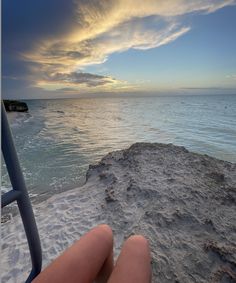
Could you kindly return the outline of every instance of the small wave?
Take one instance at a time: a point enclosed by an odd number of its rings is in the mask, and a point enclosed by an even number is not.
[[[160,129],[151,127],[147,129],[149,130],[148,131],[156,132],[160,132]]]
[[[54,110],[51,112],[56,113],[65,114],[65,112],[61,110]]]
[[[79,132],[80,130],[81,129],[77,126],[76,126],[72,128],[74,130],[72,131]]]
[[[8,117],[9,121],[11,127],[16,128],[22,127],[24,123],[28,123],[33,117],[31,114],[27,113],[20,113],[16,112],[18,113],[8,113]]]
[[[27,123],[34,117],[30,114],[28,113],[27,113],[26,115],[26,119],[22,122]]]

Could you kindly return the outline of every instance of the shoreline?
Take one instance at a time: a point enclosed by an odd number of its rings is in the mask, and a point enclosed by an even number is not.
[[[224,276],[230,282],[230,275],[235,276],[236,270],[236,225],[235,221],[236,195],[236,163],[219,160],[209,156],[192,153],[182,147],[163,144],[137,143],[127,149],[109,153],[97,165],[91,165],[87,173],[87,182],[82,186],[53,196],[45,201],[33,206],[43,249],[43,263],[44,267],[89,229],[100,223],[107,223],[112,227],[115,238],[115,255],[117,255],[123,240],[133,233],[141,233],[149,239],[151,247],[153,260],[153,282],[192,282],[193,278],[197,282],[216,282],[216,275],[220,278]],[[12,220],[2,224],[2,279],[6,282],[22,282],[30,269],[30,263],[22,263],[20,259],[29,257],[23,230],[19,216],[15,216]],[[9,246],[10,241],[15,244]]]

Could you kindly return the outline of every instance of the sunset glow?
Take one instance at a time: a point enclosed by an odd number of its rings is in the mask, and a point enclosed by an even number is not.
[[[3,64],[3,96],[10,98],[27,98],[72,97],[82,94],[96,93],[149,92],[163,92],[192,93],[196,88],[200,92],[210,93],[212,89],[235,94],[236,84],[235,76],[236,72],[236,42],[234,30],[236,23],[236,0],[198,1],[177,0],[173,1],[152,0],[146,1],[117,0],[113,1],[59,1],[53,0],[34,3],[25,1],[14,1],[3,1],[3,46],[2,50]]]

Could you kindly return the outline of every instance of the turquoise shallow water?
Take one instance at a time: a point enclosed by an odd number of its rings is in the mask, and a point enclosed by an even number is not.
[[[126,148],[137,141],[171,143],[184,146],[191,151],[207,154],[227,161],[236,162],[236,95],[221,96],[188,96],[154,97],[101,98],[85,99],[45,100],[35,100],[27,101],[29,108],[29,113],[18,113],[15,118],[11,118],[11,125],[17,149],[29,191],[34,195],[43,194],[50,195],[77,186],[83,182],[88,165],[94,163],[107,153],[114,150]],[[2,185],[6,188],[10,187],[3,163],[2,170]]]

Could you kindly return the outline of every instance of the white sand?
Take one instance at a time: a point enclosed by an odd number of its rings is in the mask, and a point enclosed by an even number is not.
[[[43,252],[43,267],[50,262],[84,233],[97,224],[102,223],[108,223],[112,228],[114,232],[117,253],[124,239],[134,233],[141,233],[149,239],[151,245],[153,260],[153,282],[236,282],[236,164],[222,161],[206,156],[190,153],[184,148],[171,145],[153,144],[135,144],[129,149],[108,154],[97,166],[91,166],[87,174],[87,181],[84,186],[52,197],[43,203],[34,206],[35,215],[41,239]],[[2,282],[24,282],[31,267],[26,241],[20,218],[17,216],[2,225]]]

